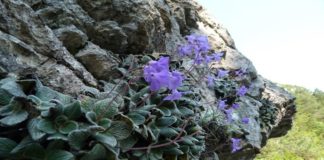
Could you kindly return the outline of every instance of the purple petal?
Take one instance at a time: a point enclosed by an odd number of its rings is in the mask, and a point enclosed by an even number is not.
[[[232,122],[233,121],[232,112],[233,114],[233,109],[229,109],[225,110],[225,112],[227,119],[228,122]]]
[[[233,103],[235,104],[232,104],[232,108],[235,109],[237,109],[241,106],[237,103]]]
[[[236,94],[239,96],[243,96],[248,92],[248,88],[246,86],[242,86],[238,89]]]
[[[240,142],[241,144],[241,139],[237,138],[231,138],[232,146],[232,153],[233,153],[241,149]]]
[[[226,101],[228,100],[219,100],[218,103],[218,108],[222,110],[224,110],[227,105],[226,106]]]
[[[218,78],[222,78],[228,76],[229,71],[221,69],[219,69],[218,72],[217,76]]]
[[[173,71],[171,74],[170,79],[168,86],[169,89],[173,90],[181,86],[182,85],[183,77],[181,72],[177,71]]]
[[[210,87],[214,85],[214,77],[213,77],[210,75],[208,75],[207,78],[207,85]]]
[[[242,123],[247,124],[249,123],[249,118],[248,117],[244,117],[243,119],[242,117]]]
[[[178,90],[172,90],[172,93],[163,99],[166,100],[170,100],[168,101],[176,100],[180,99],[182,95],[182,93],[177,91]]]

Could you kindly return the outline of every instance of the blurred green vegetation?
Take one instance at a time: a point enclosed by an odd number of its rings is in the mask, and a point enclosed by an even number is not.
[[[261,151],[262,153],[257,156],[256,160],[324,160],[324,92],[318,90],[310,91],[304,88],[295,86],[285,85],[283,87],[296,96],[297,113],[296,113],[293,127],[286,136],[278,138],[270,139],[265,147]]]

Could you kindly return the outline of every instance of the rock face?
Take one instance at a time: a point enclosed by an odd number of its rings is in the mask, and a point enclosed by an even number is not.
[[[107,79],[114,67],[118,65],[120,55],[135,54],[157,54],[161,53],[174,54],[177,49],[177,45],[184,41],[184,36],[194,33],[208,35],[210,42],[215,50],[221,50],[226,51],[226,57],[220,66],[226,69],[236,70],[242,68],[246,69],[248,76],[241,80],[251,84],[253,89],[246,98],[242,99],[243,104],[240,113],[244,116],[250,116],[256,118],[247,126],[243,128],[246,135],[247,143],[243,149],[233,155],[226,149],[227,145],[219,146],[207,145],[207,151],[215,151],[220,159],[253,159],[260,149],[266,142],[269,137],[276,137],[285,135],[292,125],[292,118],[295,112],[294,97],[279,87],[258,75],[252,63],[237,50],[233,40],[225,28],[210,17],[202,7],[194,1],[186,0],[66,0],[62,1],[46,0],[0,0],[0,77],[10,74],[19,75],[36,74],[44,84],[58,91],[73,95],[77,94],[89,86],[98,88],[98,81]],[[267,123],[270,114],[272,123]],[[206,152],[205,159],[210,156]]]

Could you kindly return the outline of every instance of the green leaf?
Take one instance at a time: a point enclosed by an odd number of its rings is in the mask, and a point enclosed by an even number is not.
[[[106,129],[110,127],[112,122],[111,120],[107,118],[105,118],[101,119],[98,123],[98,125]]]
[[[68,134],[74,130],[78,129],[78,123],[74,121],[68,121],[59,126],[59,132],[63,134]]]
[[[56,109],[58,113],[61,113],[62,112],[62,108],[57,107],[57,108],[55,107],[58,106],[54,103],[46,101],[41,101],[39,105],[37,105],[37,109],[41,111],[48,111],[50,108],[56,108]]]
[[[136,125],[140,125],[144,123],[145,121],[145,117],[140,114],[136,113],[131,113],[127,115]]]
[[[81,105],[80,101],[75,101],[74,103],[68,104],[69,105],[65,106],[64,110],[64,113],[69,119],[74,120],[78,118],[82,115],[81,109]]]
[[[203,151],[204,149],[204,147],[195,145],[193,146],[191,146],[191,152],[195,155],[196,155]]]
[[[111,118],[117,114],[118,112],[118,104],[116,102],[112,101],[112,99],[110,98],[106,98],[108,99],[101,100],[95,103],[94,108],[94,112],[100,117]]]
[[[38,122],[37,127],[38,129],[44,132],[49,134],[53,134],[57,132],[54,125],[52,121],[44,119],[42,119]]]
[[[13,112],[12,108],[9,104],[1,107],[0,108],[0,116],[4,116],[2,117],[6,116],[11,115]]]
[[[74,160],[75,158],[73,154],[69,152],[61,150],[50,150],[52,151],[48,151],[46,154],[46,158],[44,159],[49,160]]]
[[[37,141],[38,140],[39,140],[47,134],[45,133],[40,130],[39,130],[37,126],[41,119],[39,118],[33,118],[35,119],[31,119],[28,124],[27,126],[28,130],[29,133],[33,140]]]
[[[27,147],[33,144],[35,144],[35,142],[30,138],[32,137],[28,136],[23,139],[21,141],[18,145],[17,144],[13,150],[11,150],[11,152],[12,154],[17,153],[21,151]]]
[[[34,143],[33,144],[26,146],[23,150],[21,154],[24,158],[28,159],[37,160],[43,160],[45,157],[45,150],[40,144]]]
[[[87,131],[83,130],[75,130],[70,133],[69,133],[68,137],[69,145],[73,148],[79,150],[86,144],[86,141],[90,135]]]
[[[57,149],[55,150],[60,149],[64,149],[66,144],[65,145],[65,141],[59,140],[53,140],[48,143],[50,144],[48,144],[46,149],[49,150],[54,150]]]
[[[138,138],[135,136],[129,136],[129,137],[123,140],[119,141],[120,147],[123,149],[127,150],[127,149],[132,147],[138,142]]]
[[[0,96],[1,94],[0,99],[0,106],[9,104],[10,101],[13,96],[14,95],[12,95],[5,90],[1,88],[0,89]]]
[[[131,97],[131,99],[133,102],[137,102],[142,99],[140,98],[142,97],[147,93],[149,93],[150,89],[149,90],[149,86],[146,87],[142,89]]]
[[[133,112],[141,115],[145,117],[149,115],[150,113],[151,112],[141,109],[140,109]]]
[[[165,116],[171,116],[171,112],[168,108],[164,107],[159,107],[159,109],[163,112]]]
[[[60,133],[55,133],[47,137],[48,142],[49,141],[53,140],[57,140],[68,141],[68,140],[67,136],[64,135]]]
[[[96,121],[96,113],[92,111],[90,111],[86,113],[86,118],[88,121],[89,122],[92,124],[96,125],[97,124]]]
[[[176,148],[171,148],[169,149],[165,149],[163,150],[165,154],[172,155],[183,155],[184,154],[180,149]]]
[[[107,159],[106,153],[107,155],[105,147],[100,144],[96,144],[90,151],[81,158],[81,160],[98,160]]]
[[[117,145],[117,141],[115,137],[112,135],[108,133],[103,133],[105,134],[99,133],[95,135],[94,138],[100,142],[104,144],[109,146],[114,147]]]
[[[150,134],[153,141],[159,140],[158,139],[160,135],[160,129],[154,125],[151,124],[148,128],[148,130],[147,130],[149,134]]]
[[[117,141],[118,140],[126,139],[131,133],[133,128],[134,127],[130,125],[123,121],[113,121],[111,127],[107,129],[109,130],[107,132],[112,134],[112,135],[116,137]]]
[[[40,101],[42,100],[37,97],[33,95],[29,95],[28,94],[27,99],[32,101],[34,104],[39,105],[40,105],[42,101]]]
[[[13,112],[12,114],[5,117],[0,120],[0,123],[7,126],[13,126],[18,124],[24,121],[28,118],[28,112],[24,110],[21,110],[17,112]]]
[[[160,128],[160,135],[162,135],[168,138],[170,138],[178,135],[178,133],[175,129],[166,127],[162,127],[164,128]]]
[[[3,90],[5,91],[10,95],[11,95],[15,97],[24,97],[26,96],[22,89],[20,85],[15,82],[17,81],[8,81],[7,83],[3,84],[0,88],[0,93],[2,89]]]
[[[17,143],[14,141],[10,139],[6,138],[4,138],[0,137],[0,157],[5,157],[9,156],[11,151],[16,147]]]
[[[87,96],[81,95],[80,97],[82,98],[79,98],[81,102],[81,108],[84,113],[89,112],[93,110],[93,107],[95,103],[97,100],[93,98]]]
[[[68,122],[69,121],[68,117],[64,115],[59,115],[61,116],[57,116],[54,121],[55,125],[55,126],[59,126],[63,124],[64,123]]]
[[[179,107],[179,111],[183,114],[181,115],[188,116],[193,116],[194,115],[194,111],[186,107]]]
[[[36,91],[35,96],[36,96],[42,100],[45,101],[49,101],[53,99],[59,100],[62,104],[68,104],[72,102],[73,100],[73,98],[67,95],[65,95],[49,88],[50,87],[43,86],[40,81],[37,81],[36,84]]]
[[[160,149],[154,149],[150,151],[149,155],[152,160],[159,160],[163,159],[163,151]]]
[[[173,116],[169,117],[161,117],[156,120],[156,125],[158,126],[167,127],[172,125],[173,124],[177,121],[177,118]]]
[[[193,140],[187,136],[181,138],[181,142],[179,142],[187,145],[191,145],[190,146],[195,144],[191,141]]]

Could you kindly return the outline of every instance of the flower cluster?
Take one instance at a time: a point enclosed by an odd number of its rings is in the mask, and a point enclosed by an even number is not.
[[[221,60],[223,55],[225,54],[221,53],[213,53],[209,55],[208,53],[211,48],[209,43],[208,40],[207,36],[205,36],[193,34],[193,35],[186,36],[187,42],[187,44],[181,45],[179,46],[178,50],[178,54],[183,57],[184,56],[188,56],[193,58],[194,59],[194,63],[199,65],[200,64],[204,63],[204,62],[208,64],[209,63],[213,61],[215,61],[217,62]]]
[[[181,98],[182,94],[176,89],[182,85],[183,77],[182,73],[178,71],[174,71],[170,72],[169,69],[169,57],[162,57],[157,61],[150,61],[148,65],[144,67],[144,79],[149,83],[151,92],[152,91],[157,91],[163,87],[165,87],[171,90],[171,94],[163,99],[166,100],[176,100]]]
[[[233,153],[241,149],[241,144],[240,146],[241,140],[242,139],[236,138],[231,138],[232,146],[232,153]]]
[[[248,91],[248,88],[245,86],[241,86],[237,91],[236,95],[240,96],[241,97],[245,95]]]
[[[177,100],[181,98],[184,93],[177,90],[177,88],[181,86],[184,79],[183,74],[178,71],[170,71],[169,62],[169,57],[160,57],[160,59],[156,61],[150,61],[149,64],[144,67],[144,78],[147,83],[149,83],[150,89],[152,91],[157,91],[162,88],[166,88],[170,90],[170,94],[163,100]],[[208,64],[212,62],[220,62],[225,54],[223,53],[212,52],[207,36],[193,34],[186,37],[187,43],[179,46],[178,51],[179,56],[184,57],[190,57],[193,61],[193,65],[199,65],[204,64],[204,66],[210,66]],[[242,78],[246,73],[246,69],[241,69],[234,71],[227,70],[219,68],[217,69],[216,73],[211,73],[209,68],[207,74],[202,74],[202,78],[206,78],[207,86],[212,87],[216,84],[215,80],[224,78],[228,79],[234,75],[238,78]],[[217,106],[225,115],[228,123],[233,122],[233,113],[240,107],[239,103],[233,102],[223,97],[223,99],[221,99],[217,102]],[[232,152],[235,152],[241,149],[241,139],[237,138],[231,138],[232,144]],[[249,89],[249,88],[243,85],[236,89],[236,98],[238,98],[246,95]],[[249,124],[250,120],[248,117],[244,117],[239,121],[243,124]]]

